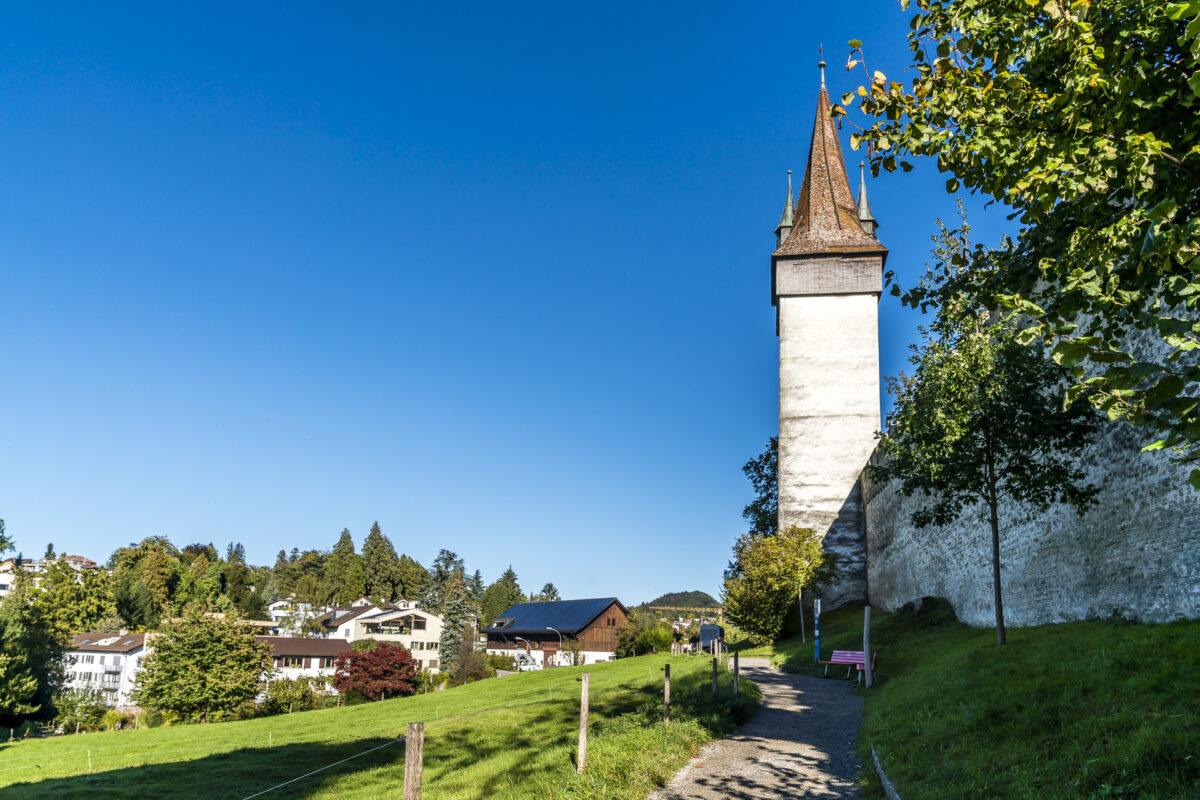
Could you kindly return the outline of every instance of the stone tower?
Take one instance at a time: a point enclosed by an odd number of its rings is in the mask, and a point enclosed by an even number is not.
[[[870,211],[863,180],[857,204],[852,194],[836,128],[833,120],[821,62],[821,82],[807,164],[794,209],[785,208],[772,258],[772,301],[777,309],[777,330],[780,343],[779,524],[782,529],[793,525],[813,529],[823,536],[826,550],[837,554],[843,578],[823,595],[826,609],[866,599],[866,555],[863,498],[859,477],[875,446],[875,432],[881,427],[877,305],[882,289],[882,270],[888,252],[873,235],[878,225]]]

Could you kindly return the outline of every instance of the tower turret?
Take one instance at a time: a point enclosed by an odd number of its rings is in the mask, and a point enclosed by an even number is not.
[[[865,162],[860,162],[860,187],[856,207],[859,220],[865,232],[875,238],[879,224],[874,217],[870,207],[865,180]]]
[[[787,185],[787,195],[784,208],[779,222],[775,230],[776,236],[776,247],[778,248],[787,238],[791,231],[794,221],[794,206],[792,185],[791,178],[792,172],[790,169],[786,171],[788,176]]]

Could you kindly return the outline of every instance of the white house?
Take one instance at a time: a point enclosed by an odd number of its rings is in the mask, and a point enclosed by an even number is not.
[[[400,644],[410,651],[418,667],[433,673],[439,672],[439,644],[443,628],[443,621],[439,616],[417,609],[413,603],[413,607],[385,610],[380,613],[355,618],[352,622],[355,628],[352,640],[368,638]]]
[[[351,651],[350,643],[344,640],[270,636],[255,636],[256,640],[270,644],[275,672],[272,678],[279,679],[313,678],[326,681],[324,691],[333,692],[333,686],[329,683],[336,671],[335,661],[338,656]]]
[[[35,586],[40,583],[41,578],[56,559],[29,559],[7,558],[0,561],[0,598],[6,596],[14,588],[17,572],[22,571],[33,580]],[[59,558],[76,573],[75,578],[77,583],[82,583],[83,572],[97,569],[98,565],[92,560],[76,555],[64,555]]]
[[[98,689],[102,692],[110,705],[120,708],[132,706],[130,696],[142,658],[148,653],[144,634],[81,633],[74,635],[64,658],[64,688],[77,690]]]

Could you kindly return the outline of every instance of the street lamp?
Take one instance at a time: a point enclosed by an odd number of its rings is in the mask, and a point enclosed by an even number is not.
[[[557,666],[557,663],[560,657],[563,646],[563,641],[561,633],[556,629],[548,625],[546,629],[554,631],[558,635],[559,641],[559,649],[556,653],[555,660],[555,666]]]

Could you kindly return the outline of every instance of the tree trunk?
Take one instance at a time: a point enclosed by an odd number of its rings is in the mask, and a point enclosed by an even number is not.
[[[992,537],[992,559],[996,629],[998,646],[1005,646],[1006,638],[1003,611],[1000,566],[1000,549],[997,504],[993,493],[993,498],[989,504],[990,508],[990,521]]]

